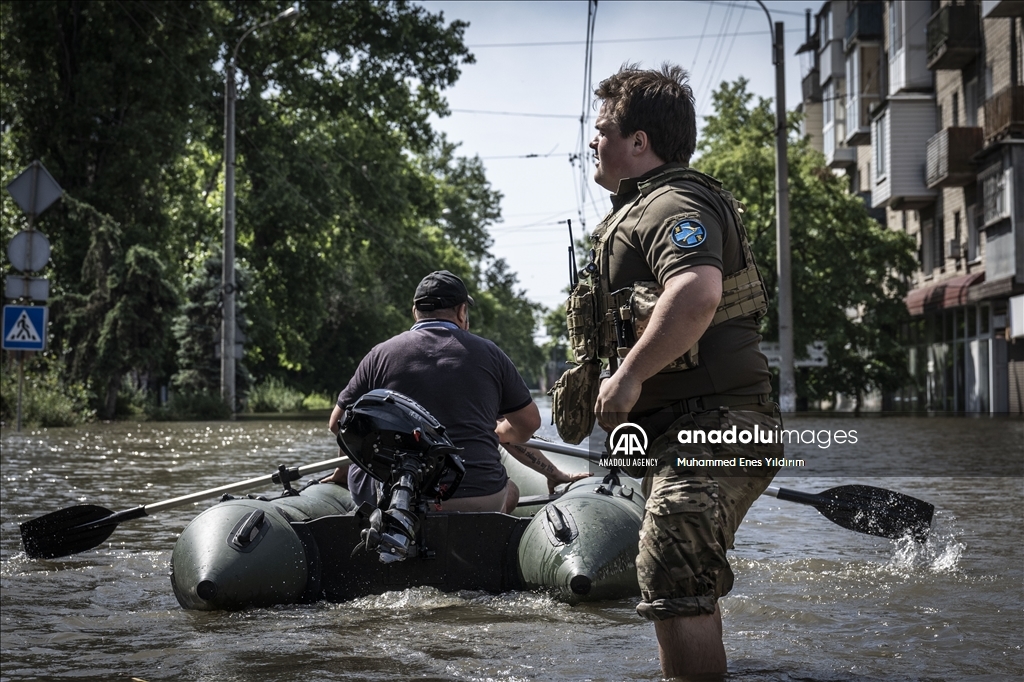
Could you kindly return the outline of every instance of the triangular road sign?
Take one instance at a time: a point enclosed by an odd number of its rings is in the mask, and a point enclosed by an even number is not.
[[[36,329],[27,311],[22,310],[14,324],[8,333],[3,339],[8,342],[33,342],[38,343],[42,337]]]

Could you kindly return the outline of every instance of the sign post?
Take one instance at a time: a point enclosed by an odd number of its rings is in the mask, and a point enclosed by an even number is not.
[[[64,191],[37,159],[6,187],[18,206],[28,215],[28,229],[17,234],[7,246],[7,254],[12,265],[25,275],[8,275],[5,279],[5,298],[24,299],[44,302],[49,298],[49,280],[42,278],[32,277],[28,274],[42,270],[50,259],[50,244],[47,236],[34,229],[35,218],[61,197]],[[49,308],[32,306],[5,306],[3,310],[3,349],[17,351],[19,367],[16,431],[21,432],[24,352],[45,349],[46,327]]]

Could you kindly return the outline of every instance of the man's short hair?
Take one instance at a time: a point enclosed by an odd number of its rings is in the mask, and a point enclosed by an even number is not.
[[[653,152],[665,162],[689,163],[696,146],[696,122],[693,93],[688,83],[689,75],[684,68],[665,62],[660,71],[640,69],[637,64],[624,64],[618,72],[600,83],[594,94],[606,104],[606,114],[618,127],[624,137],[639,131],[647,133]]]

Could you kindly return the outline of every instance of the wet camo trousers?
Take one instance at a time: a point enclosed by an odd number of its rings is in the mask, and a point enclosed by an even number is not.
[[[644,491],[647,495],[646,511],[641,530],[637,568],[642,597],[636,611],[650,621],[714,613],[718,598],[728,594],[733,585],[733,574],[725,552],[733,547],[735,533],[752,503],[769,485],[779,467],[738,467],[740,457],[762,460],[783,455],[782,444],[700,443],[680,444],[677,435],[681,430],[711,432],[753,431],[756,425],[761,433],[781,427],[780,416],[747,411],[723,409],[681,416],[660,434],[648,433],[654,440],[649,455],[658,459],[658,466],[648,470],[644,480]],[[737,466],[703,466],[678,460],[734,459]]]

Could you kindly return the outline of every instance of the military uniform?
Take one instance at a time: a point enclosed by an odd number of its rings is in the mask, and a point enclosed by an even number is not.
[[[613,367],[642,332],[645,299],[652,290],[656,296],[668,279],[698,265],[709,265],[723,270],[723,299],[713,321],[696,346],[643,384],[642,392],[628,419],[642,427],[653,442],[646,456],[657,458],[658,466],[645,470],[646,513],[642,528],[637,566],[643,600],[636,610],[649,620],[714,613],[717,599],[732,590],[733,575],[725,555],[751,502],[766,489],[778,468],[678,466],[677,458],[706,459],[782,456],[782,445],[706,444],[681,445],[675,436],[681,429],[709,432],[728,429],[772,431],[781,426],[777,406],[769,401],[770,375],[765,356],[759,352],[758,320],[767,307],[765,293],[739,217],[739,205],[713,179],[678,164],[665,164],[641,177],[621,181],[612,201],[614,209],[595,231],[594,288],[597,309],[605,308],[603,337],[597,341],[599,357],[609,357]]]

